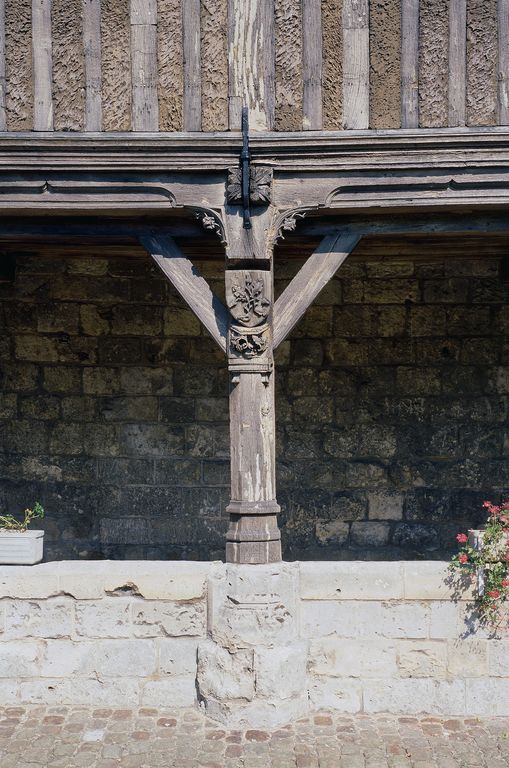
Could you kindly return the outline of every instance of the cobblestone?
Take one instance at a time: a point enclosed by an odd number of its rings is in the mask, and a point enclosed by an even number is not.
[[[509,768],[509,718],[473,719],[352,715],[348,716],[327,712],[317,713],[272,732],[254,730],[230,731],[210,720],[197,710],[185,709],[176,710],[151,708],[127,709],[24,706],[0,708],[0,765],[4,768],[155,768],[347,768]]]

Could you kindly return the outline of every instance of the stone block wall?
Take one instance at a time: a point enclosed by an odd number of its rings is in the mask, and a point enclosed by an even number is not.
[[[475,716],[509,716],[509,628],[494,636],[479,625],[471,604],[473,592],[457,593],[444,563],[307,562],[266,566],[226,566],[221,563],[79,562],[63,561],[31,567],[0,567],[0,705],[27,703],[109,706],[202,706],[210,716],[233,727],[269,727],[283,724],[312,710],[327,709],[349,712]]]
[[[455,545],[455,532],[478,523],[483,498],[501,499],[509,486],[507,399],[509,394],[508,283],[503,280],[500,257],[446,259],[416,246],[414,259],[391,257],[348,260],[277,353],[278,487],[285,559],[361,559],[442,558]],[[19,510],[38,498],[46,508],[46,558],[223,558],[229,488],[228,383],[223,356],[166,280],[147,260],[97,254],[70,258],[47,251],[18,255],[15,283],[0,284],[0,509]],[[211,261],[199,265],[215,290],[222,294],[222,263]],[[296,262],[276,260],[276,292],[280,292],[298,266]]]

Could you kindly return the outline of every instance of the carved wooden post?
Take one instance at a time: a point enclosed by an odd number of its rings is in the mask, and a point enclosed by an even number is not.
[[[231,269],[226,271],[226,298],[230,316],[228,339],[228,358],[230,377],[231,500],[227,510],[230,515],[230,526],[227,534],[226,557],[228,563],[269,563],[281,560],[281,538],[277,523],[277,513],[281,510],[276,501],[275,478],[275,418],[272,330],[273,283],[271,270],[247,269]]]

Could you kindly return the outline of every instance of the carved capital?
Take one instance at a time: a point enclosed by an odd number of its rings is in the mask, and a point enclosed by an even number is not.
[[[228,343],[229,367],[232,372],[255,372],[266,373],[272,371],[272,294],[271,275],[269,271],[255,270],[228,270],[226,274],[226,300],[230,315],[230,321]]]
[[[254,205],[269,205],[271,201],[273,170],[270,168],[260,166],[250,167],[250,202]],[[240,168],[230,168],[228,171],[228,181],[226,190],[227,202],[235,204],[242,203],[242,176]]]

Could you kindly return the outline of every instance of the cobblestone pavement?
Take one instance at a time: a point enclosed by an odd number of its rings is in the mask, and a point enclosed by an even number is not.
[[[158,766],[169,768],[399,768],[405,766],[416,768],[500,768],[509,766],[509,719],[448,719],[383,716],[347,716],[321,712],[273,732],[257,730],[227,731],[195,710],[131,709],[103,709],[31,706],[0,708],[0,768],[115,768],[152,768]]]

